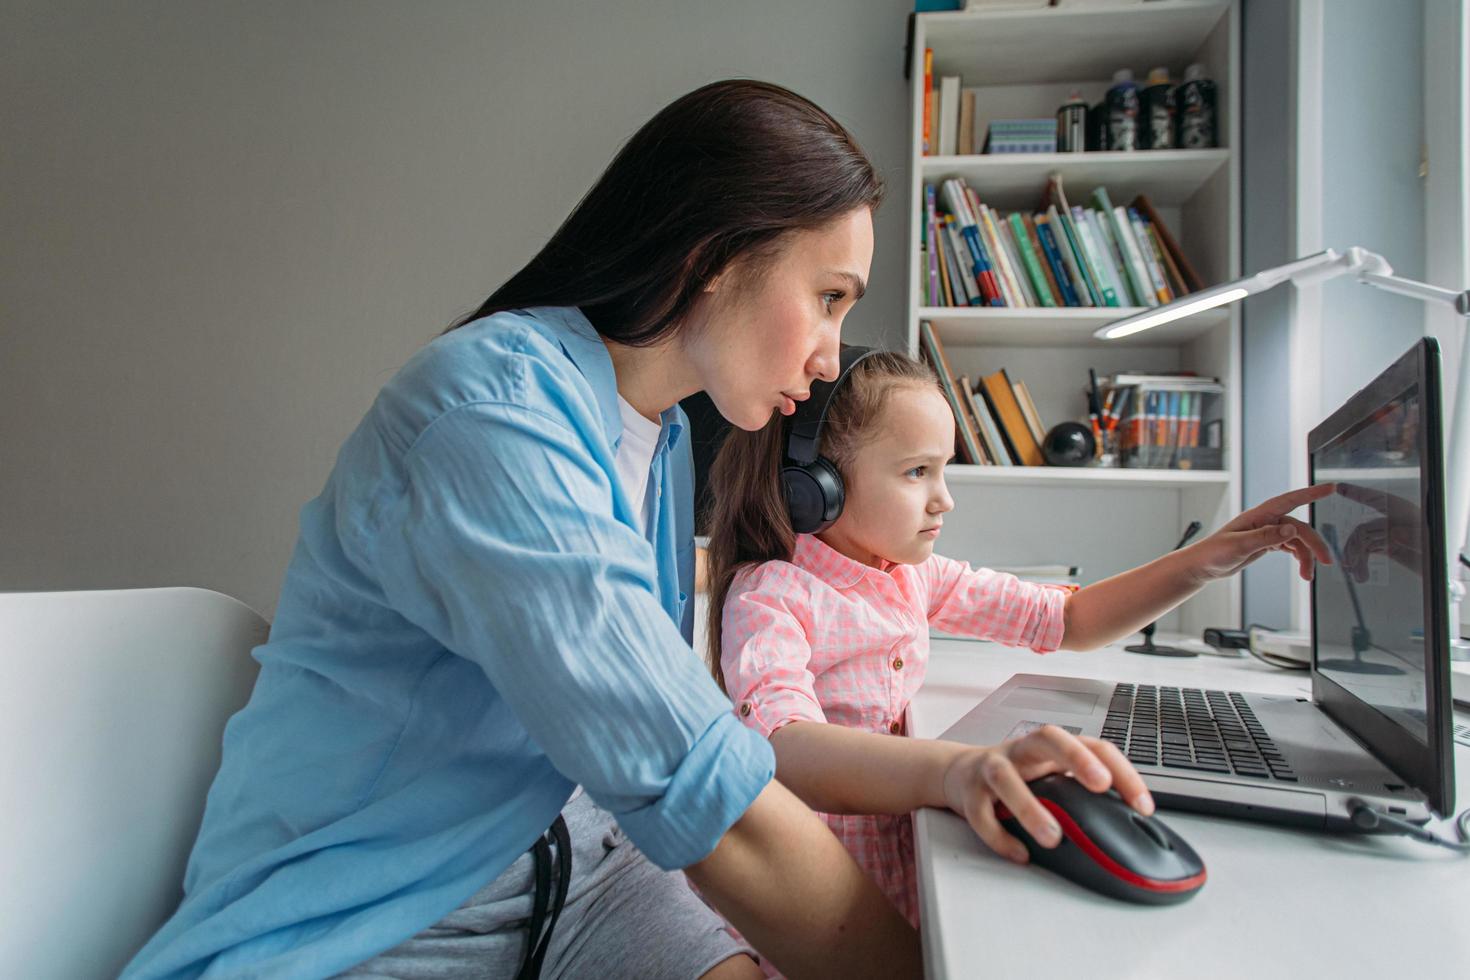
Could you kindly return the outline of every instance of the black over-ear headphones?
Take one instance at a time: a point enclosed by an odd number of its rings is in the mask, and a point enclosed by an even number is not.
[[[841,349],[839,374],[833,382],[812,382],[809,399],[799,403],[788,424],[786,459],[781,472],[782,487],[793,529],[798,533],[815,534],[828,528],[841,514],[845,498],[844,485],[836,465],[819,454],[822,431],[828,411],[841,385],[855,366],[866,357],[877,352],[874,348],[845,346]]]

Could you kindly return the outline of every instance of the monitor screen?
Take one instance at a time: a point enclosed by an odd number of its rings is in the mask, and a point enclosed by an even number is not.
[[[1443,485],[1437,349],[1431,341],[1421,342],[1312,432],[1309,443],[1312,484],[1335,483],[1336,491],[1312,505],[1312,524],[1327,543],[1334,562],[1317,567],[1312,589],[1313,637],[1313,691],[1316,701],[1410,784],[1424,791],[1437,811],[1452,797],[1444,720],[1447,716],[1448,602],[1443,523]]]

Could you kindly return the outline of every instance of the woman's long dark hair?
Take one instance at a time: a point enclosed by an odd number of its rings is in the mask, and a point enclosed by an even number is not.
[[[766,426],[755,432],[733,430],[720,449],[711,470],[710,482],[715,489],[709,518],[707,651],[713,676],[724,691],[722,627],[724,605],[736,573],[747,564],[792,559],[796,537],[782,491],[780,473],[785,457],[788,419],[776,414]],[[937,376],[928,365],[899,352],[883,351],[864,358],[852,370],[838,390],[825,416],[819,450],[844,475],[881,417],[882,409],[892,391],[901,387],[940,389]]]
[[[814,228],[860,207],[877,208],[884,184],[852,136],[824,110],[781,86],[750,80],[727,80],[706,85],[674,101],[638,130],[539,253],[528,264],[450,329],[497,312],[546,305],[579,307],[603,337],[631,346],[654,345],[682,322],[700,291],[738,257],[759,260],[789,231]]]

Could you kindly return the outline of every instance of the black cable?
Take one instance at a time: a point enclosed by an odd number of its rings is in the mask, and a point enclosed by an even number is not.
[[[1455,841],[1440,837],[1423,827],[1393,815],[1376,810],[1364,802],[1350,801],[1350,817],[1353,825],[1361,830],[1382,832],[1382,828],[1387,827],[1401,834],[1423,842],[1437,845],[1462,854],[1470,854],[1470,808],[1464,811],[1456,818],[1454,826],[1460,841]]]

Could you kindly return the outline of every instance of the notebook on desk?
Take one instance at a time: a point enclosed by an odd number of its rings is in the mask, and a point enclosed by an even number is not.
[[[1309,434],[1308,445],[1311,483],[1337,483],[1338,491],[1311,506],[1311,523],[1334,553],[1334,564],[1318,566],[1311,590],[1312,698],[1021,674],[1013,676],[941,737],[971,744],[993,744],[1048,723],[1113,742],[1132,760],[1161,806],[1317,827],[1350,828],[1350,810],[1358,801],[1417,822],[1453,812],[1454,792],[1439,350],[1434,339],[1422,340]]]

